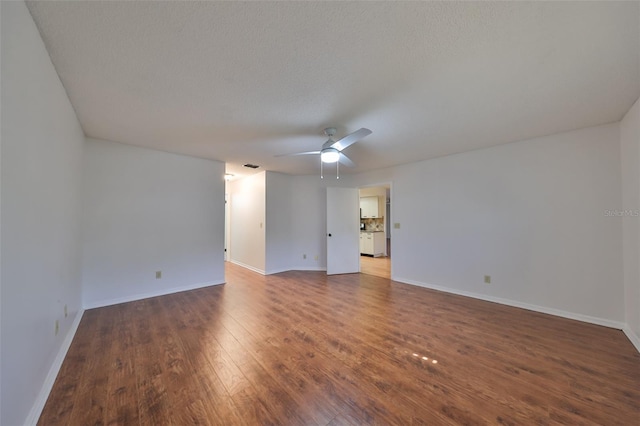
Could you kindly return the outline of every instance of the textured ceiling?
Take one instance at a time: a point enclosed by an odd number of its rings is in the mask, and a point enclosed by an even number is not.
[[[224,161],[231,172],[245,173],[236,165],[251,162],[265,169],[294,174],[318,174],[320,161],[315,157],[273,157],[277,154],[318,149],[325,140],[321,130],[328,126],[338,127],[338,137],[365,126],[374,133],[345,151],[358,165],[353,171],[365,171],[619,120],[640,94],[640,11],[638,2],[496,2],[86,2],[28,2],[29,8],[87,136]]]

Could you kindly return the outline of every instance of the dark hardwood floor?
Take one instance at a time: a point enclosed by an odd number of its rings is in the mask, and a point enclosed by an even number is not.
[[[86,311],[38,424],[43,425],[182,425],[201,424],[236,425],[489,424],[640,425],[640,355],[621,331],[397,283],[387,279],[361,274],[327,277],[321,272],[289,272],[265,277],[230,264],[227,268],[227,284],[129,303]]]

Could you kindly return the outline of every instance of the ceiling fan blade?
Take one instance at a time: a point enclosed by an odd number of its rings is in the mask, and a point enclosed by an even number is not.
[[[308,151],[306,152],[302,152],[286,154],[275,155],[275,157],[296,156],[303,155],[310,155],[319,154],[322,152],[320,151]]]
[[[336,149],[339,151],[343,150],[354,143],[362,139],[372,133],[372,131],[366,128],[362,128],[352,133],[333,143],[331,147]]]
[[[339,162],[348,167],[355,167],[355,163],[344,154],[342,153],[340,153]]]

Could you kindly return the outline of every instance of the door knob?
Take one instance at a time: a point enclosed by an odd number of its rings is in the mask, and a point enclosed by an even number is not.
[[[328,237],[331,237],[333,235],[330,233],[329,232]]]

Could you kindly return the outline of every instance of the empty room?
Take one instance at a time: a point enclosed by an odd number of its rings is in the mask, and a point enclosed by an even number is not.
[[[173,1],[18,1],[0,1],[0,425],[529,425],[638,425],[640,416],[640,1],[549,2]]]

